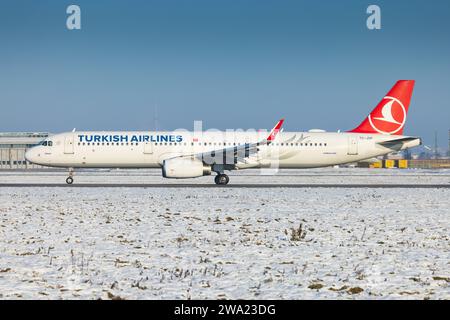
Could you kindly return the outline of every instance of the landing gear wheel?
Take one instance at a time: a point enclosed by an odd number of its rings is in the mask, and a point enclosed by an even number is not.
[[[225,174],[218,174],[215,178],[215,180],[214,178],[216,184],[219,185],[224,185],[228,184],[229,180],[229,177]]]
[[[66,183],[70,185],[71,184],[73,183],[73,178],[72,177],[68,177],[66,180]]]

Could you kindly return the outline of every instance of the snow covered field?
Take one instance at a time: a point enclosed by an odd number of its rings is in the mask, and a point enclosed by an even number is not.
[[[2,187],[0,191],[0,298],[127,299],[242,299],[297,299],[320,298],[356,299],[450,299],[450,189],[388,189],[230,188],[213,189],[207,188],[60,188]],[[316,172],[319,180],[327,178],[350,183],[364,178],[364,182],[380,179],[387,183],[418,179],[416,175],[404,177],[406,171],[381,171],[384,175],[371,180],[354,172],[369,174],[374,171],[332,171],[324,170],[304,171],[295,183],[306,183],[304,179],[317,180],[311,172]],[[4,173],[0,173],[0,183],[15,175],[25,180],[50,181],[59,184],[66,173],[26,173]],[[141,176],[137,170],[127,175],[120,171],[120,181],[159,179],[154,170]],[[450,183],[449,172],[421,173],[419,180]],[[106,175],[81,173],[78,180],[116,182],[118,177],[111,173]],[[295,181],[291,176],[260,177],[256,176],[242,176],[243,181],[250,179],[272,183],[282,180]],[[208,176],[202,183],[212,183]],[[339,172],[333,179],[332,172]]]

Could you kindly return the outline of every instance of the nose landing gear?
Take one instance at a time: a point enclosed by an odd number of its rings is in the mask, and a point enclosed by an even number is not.
[[[69,168],[69,177],[66,178],[66,183],[70,185],[72,184],[74,180],[73,177],[74,173],[74,169],[73,168]]]
[[[224,174],[222,174],[218,173],[214,179],[214,180],[217,185],[224,185],[228,184],[229,180],[229,179],[228,175]]]

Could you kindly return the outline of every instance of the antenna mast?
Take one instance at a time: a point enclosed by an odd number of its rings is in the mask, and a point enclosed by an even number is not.
[[[437,131],[435,131],[434,147],[434,159],[437,159],[438,157],[438,144]]]

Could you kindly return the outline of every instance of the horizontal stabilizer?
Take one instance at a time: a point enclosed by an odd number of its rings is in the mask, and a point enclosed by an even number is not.
[[[417,139],[421,140],[420,139],[419,137],[404,137],[402,138],[389,140],[381,142],[378,142],[379,145],[386,146],[393,145],[401,143],[404,143],[416,140]]]

